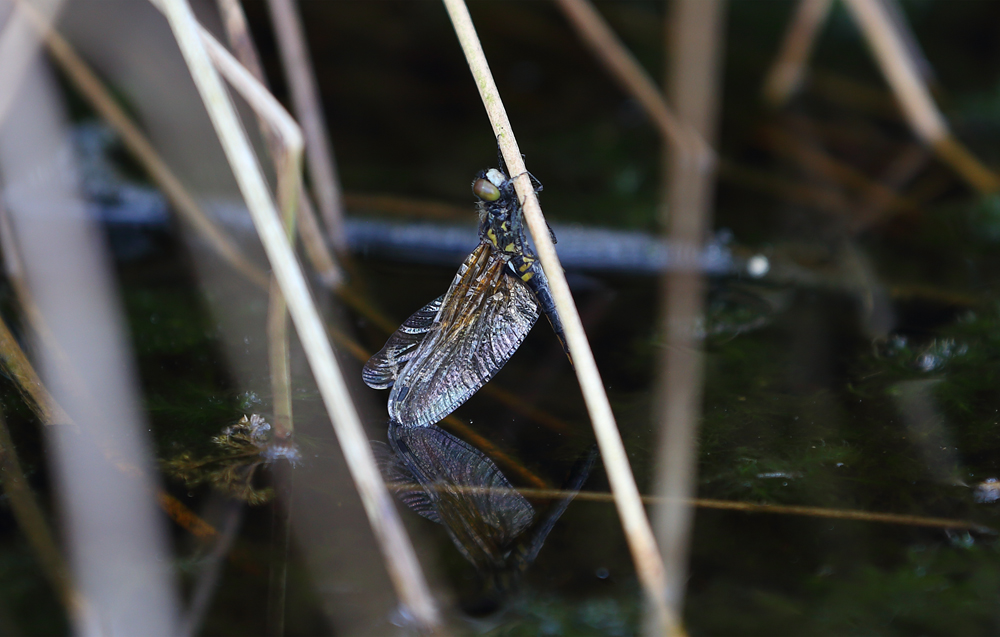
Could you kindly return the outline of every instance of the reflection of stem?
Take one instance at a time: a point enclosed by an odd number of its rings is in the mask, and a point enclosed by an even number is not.
[[[226,505],[227,509],[221,527],[219,535],[207,556],[197,576],[187,615],[183,619],[178,634],[184,637],[190,637],[197,633],[200,627],[219,582],[224,558],[228,555],[235,539],[243,516],[244,505],[240,501],[229,500]]]
[[[82,603],[79,592],[74,590],[67,565],[56,543],[43,514],[23,472],[6,424],[0,413],[0,471],[4,491],[9,500],[11,510],[22,532],[34,551],[45,575],[71,615]]]
[[[276,496],[273,501],[272,537],[269,584],[266,619],[266,635],[279,637],[284,634],[285,606],[286,597],[292,499],[291,501],[293,473],[290,463],[280,462],[274,465],[272,471]]]

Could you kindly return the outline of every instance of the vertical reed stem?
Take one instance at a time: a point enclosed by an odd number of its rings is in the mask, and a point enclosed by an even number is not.
[[[330,239],[338,253],[346,254],[347,248],[342,194],[337,175],[335,159],[326,128],[320,97],[308,51],[303,26],[292,0],[268,0],[270,10],[285,74],[291,91],[293,106],[306,138],[306,158],[317,199]]]
[[[566,332],[569,347],[615,500],[640,581],[651,604],[656,609],[661,633],[683,634],[676,617],[666,605],[663,566],[649,522],[644,511],[624,447],[591,350],[577,310],[549,234],[542,212],[519,150],[512,129],[464,0],[443,0],[472,73],[523,206],[524,214]]]
[[[435,631],[440,625],[438,610],[375,462],[372,452],[317,311],[283,229],[263,176],[231,102],[206,52],[198,24],[186,0],[164,0],[166,15],[224,148],[285,298],[339,441],[347,464],[384,557],[388,572],[401,601],[418,624]]]

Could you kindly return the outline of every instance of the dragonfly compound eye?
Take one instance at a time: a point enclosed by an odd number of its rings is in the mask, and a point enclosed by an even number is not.
[[[476,196],[486,201],[493,202],[498,200],[501,194],[499,189],[495,185],[485,178],[478,178],[473,184],[473,191]]]

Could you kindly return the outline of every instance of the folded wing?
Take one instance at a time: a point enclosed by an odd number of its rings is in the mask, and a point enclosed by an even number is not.
[[[431,325],[425,328],[422,318],[415,321],[413,337],[423,339],[416,346],[392,355],[392,364],[386,363],[379,374],[372,373],[372,380],[387,379],[387,372],[396,375],[388,403],[391,419],[405,427],[421,427],[438,422],[462,404],[497,373],[517,349],[538,318],[538,306],[532,294],[520,279],[505,274],[506,261],[484,242],[469,256],[460,268]],[[397,332],[390,341],[399,336],[402,342],[406,339]],[[399,372],[404,355],[406,363]]]
[[[363,382],[375,389],[384,389],[392,386],[405,364],[413,357],[431,329],[445,297],[443,294],[429,303],[409,317],[389,339],[381,350],[369,359],[362,371]]]

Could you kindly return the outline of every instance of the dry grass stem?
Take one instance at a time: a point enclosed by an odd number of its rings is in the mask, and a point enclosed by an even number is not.
[[[170,201],[174,208],[208,243],[222,259],[260,288],[267,289],[268,276],[247,258],[238,247],[205,213],[169,167],[165,163],[142,132],[120,106],[98,77],[76,53],[65,39],[49,27],[43,15],[25,0],[15,0],[34,26],[42,35],[49,52],[78,91],[121,137],[124,144]]]
[[[773,107],[781,107],[801,87],[805,74],[805,69],[819,31],[825,22],[833,4],[833,0],[800,0],[777,57],[764,82],[763,95],[765,102]]]
[[[695,329],[704,307],[704,278],[695,259],[685,258],[701,249],[711,225],[715,181],[714,168],[676,146],[667,146],[667,205],[662,223],[668,230],[669,245],[681,254],[682,266],[664,275],[660,309],[660,329],[667,341],[660,357],[655,397],[655,414],[660,433],[656,462],[655,491],[668,499],[655,513],[656,530],[666,570],[667,601],[677,616],[681,616],[687,578],[690,538],[694,511],[686,502],[695,497],[697,481],[697,430],[700,419],[704,366],[703,348]],[[714,140],[717,128],[725,13],[723,0],[674,0],[668,19],[668,87],[679,119],[710,145]]]
[[[271,276],[267,320],[268,360],[272,393],[272,405],[275,442],[285,444],[291,437],[294,429],[286,303],[276,280]],[[297,129],[291,147],[287,138],[258,111],[257,121],[277,174],[277,199],[289,241],[294,243],[294,231],[296,223],[296,211],[300,194],[299,182],[302,136]],[[262,68],[241,7],[238,0],[218,0],[218,5],[230,43],[239,58],[239,62],[259,85],[266,87]]]
[[[69,384],[77,395],[92,404],[94,399],[86,393],[85,384],[54,336],[32,297],[24,280],[24,268],[6,209],[0,201],[0,245],[2,249],[5,273],[13,288],[19,305],[28,319],[32,329],[49,356],[59,362],[59,367],[70,380]],[[76,425],[47,390],[4,322],[0,318],[0,357],[7,372],[16,383],[20,392],[27,398],[27,402],[44,425]],[[178,500],[158,488],[156,495],[160,507],[177,524],[197,537],[211,536],[215,533],[214,529]],[[123,463],[111,453],[105,450],[106,455],[122,473],[133,475],[139,470],[133,465]]]
[[[595,433],[618,510],[641,584],[649,600],[657,610],[661,626],[667,633],[682,634],[677,618],[666,606],[664,569],[649,522],[644,511],[624,447],[581,321],[549,234],[544,218],[486,59],[464,0],[443,0],[448,12],[483,101],[506,163],[514,180],[516,190],[522,201],[525,217],[565,329],[569,348]]]
[[[319,316],[269,193],[266,182],[224,87],[209,58],[199,32],[200,27],[185,0],[164,0],[166,15],[223,146],[285,298],[353,478],[379,545],[385,557],[386,567],[400,600],[420,625],[432,630],[440,626],[439,614],[415,555],[377,467],[370,447]]]
[[[292,395],[290,361],[290,347],[287,320],[287,306],[279,285],[273,276],[270,287],[267,319],[268,359],[272,392],[273,422],[275,441],[280,444],[291,438],[294,428],[292,413]]]
[[[280,193],[278,199],[288,222],[292,221],[287,211],[292,210],[297,220],[299,233],[308,257],[324,286],[336,289],[343,281],[344,277],[322,237],[322,231],[315,216],[315,211],[301,181],[301,146],[289,147],[262,115],[258,114],[258,123],[279,179],[278,189]],[[218,0],[218,5],[229,41],[239,61],[261,86],[267,89],[267,82],[239,0]],[[299,130],[296,141],[301,142],[301,130]]]
[[[668,143],[674,148],[690,154],[698,162],[710,163],[714,161],[714,153],[709,145],[685,123],[679,120],[671,110],[656,84],[631,53],[622,43],[589,0],[555,0],[579,34],[605,66],[613,78],[620,83],[624,90],[637,100]]]
[[[347,245],[341,189],[338,181],[335,161],[324,119],[319,93],[308,52],[302,23],[292,0],[269,0],[268,4],[285,73],[291,93],[293,106],[308,141],[306,150],[309,173],[323,218],[330,238],[337,252],[343,255],[347,255]]]
[[[886,79],[892,88],[907,119],[917,135],[937,152],[939,157],[953,168],[968,184],[981,192],[994,192],[1000,189],[1000,178],[980,162],[953,137],[944,118],[935,104],[905,41],[882,2],[874,0],[844,0],[867,40]]]

